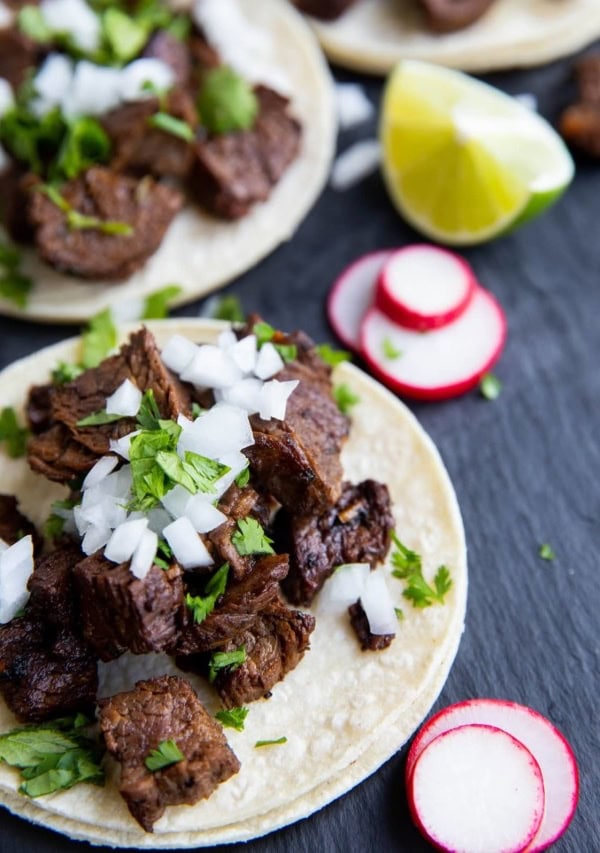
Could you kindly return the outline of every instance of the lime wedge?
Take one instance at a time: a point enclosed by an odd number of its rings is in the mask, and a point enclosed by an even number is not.
[[[451,244],[474,244],[492,238],[540,213],[559,197],[573,179],[574,165],[565,144],[545,120],[506,94],[463,73],[427,63],[407,60],[401,62],[390,75],[385,89],[380,127],[384,177],[393,202],[404,217],[418,230],[438,241]]]

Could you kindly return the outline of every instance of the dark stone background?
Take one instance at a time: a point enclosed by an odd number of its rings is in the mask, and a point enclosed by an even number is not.
[[[558,205],[540,219],[512,235],[464,252],[482,282],[495,293],[508,313],[509,343],[495,371],[505,386],[496,402],[485,401],[476,392],[446,403],[410,405],[440,449],[454,482],[464,517],[469,548],[470,588],[466,629],[455,664],[435,709],[469,697],[501,697],[529,704],[552,719],[573,744],[582,776],[579,808],[567,834],[552,848],[559,853],[592,853],[600,851],[599,640],[600,450],[600,167],[579,161],[576,181]],[[404,244],[420,239],[393,211],[378,174],[342,195],[327,189],[292,240],[225,290],[240,297],[246,310],[258,311],[282,329],[300,326],[318,340],[335,342],[324,315],[324,299],[332,281],[346,264],[365,251]],[[413,853],[430,849],[410,824],[403,783],[405,748],[360,786],[313,817],[242,848],[249,853],[307,853],[315,851],[365,851]],[[536,94],[541,113],[553,122],[574,92],[569,59],[536,70],[490,75],[487,79],[509,92]],[[0,812],[0,850],[4,853],[74,853],[83,846]],[[0,366],[73,333],[66,327],[40,326],[0,318]],[[341,135],[340,147],[373,135],[374,125]],[[539,559],[538,546],[549,541],[557,554],[554,563]],[[374,102],[381,96],[380,81],[363,79]],[[195,315],[202,306],[196,303],[177,313]],[[338,79],[356,79],[341,72]]]

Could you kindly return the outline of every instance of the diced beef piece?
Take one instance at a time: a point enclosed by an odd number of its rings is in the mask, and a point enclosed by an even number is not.
[[[120,791],[132,815],[146,831],[151,832],[154,824],[169,805],[192,804],[209,797],[219,785],[239,771],[240,763],[228,745],[221,727],[207,712],[188,683],[182,678],[166,676],[136,683],[135,689],[101,701],[100,724],[108,750],[121,765]],[[146,768],[145,759],[165,740],[173,740],[183,755],[183,760],[166,768],[152,772]]]
[[[32,386],[29,391],[26,409],[27,418],[29,426],[32,432],[36,434],[43,432],[51,426],[52,422],[52,410],[51,405],[53,385],[48,384],[44,385]]]
[[[0,494],[0,539],[10,546],[14,544],[21,538],[28,535],[32,535],[35,548],[41,547],[41,540],[33,523],[26,518],[19,510],[17,501],[14,496]]]
[[[368,620],[360,601],[358,601],[348,608],[351,623],[363,651],[376,651],[385,649],[391,644],[396,634],[375,635],[370,632],[370,628]]]
[[[592,54],[579,61],[575,67],[579,92],[579,101],[566,109],[561,116],[559,126],[560,131],[565,140],[573,146],[593,157],[600,157],[600,54]]]
[[[157,30],[151,37],[142,54],[143,57],[157,59],[163,62],[173,70],[177,84],[185,87],[189,83],[191,72],[191,66],[190,49],[187,42],[177,38],[166,31]]]
[[[420,0],[425,12],[428,26],[435,31],[440,33],[458,30],[468,26],[477,20],[491,7],[495,0]]]
[[[336,566],[347,563],[368,562],[373,566],[384,559],[390,544],[390,533],[394,525],[388,487],[371,479],[356,485],[344,483],[342,496],[336,505],[321,515],[296,515],[292,513],[280,513],[277,519],[278,530],[276,536],[278,547],[289,552],[290,562],[290,571],[283,585],[285,593],[292,603],[308,606]]]
[[[18,89],[24,81],[28,70],[37,64],[39,49],[33,41],[21,33],[15,28],[0,28],[0,78],[6,79],[14,89]]]
[[[297,666],[309,646],[310,636],[315,626],[315,618],[309,614],[291,610],[278,601],[266,609],[259,615],[251,628],[222,647],[219,651],[232,651],[244,645],[246,652],[246,660],[239,668],[220,670],[215,680],[215,685],[226,708],[237,707],[267,696],[275,684],[284,678],[286,674]]]
[[[29,243],[33,241],[33,229],[28,214],[28,209],[31,189],[33,185],[39,182],[39,178],[31,173],[23,171],[22,166],[15,161],[0,175],[0,218],[6,229],[13,240],[19,243]]]
[[[253,128],[246,131],[216,135],[196,142],[194,148],[195,158],[189,186],[199,204],[214,214],[229,219],[236,219],[245,216],[254,204],[266,200],[288,166],[298,154],[301,134],[300,124],[289,113],[289,101],[267,87],[259,86],[255,89],[259,102],[259,113]]]
[[[185,122],[195,131],[198,124],[197,113],[191,96],[184,89],[175,89],[169,93],[164,111],[157,99],[153,98],[126,104],[115,109],[107,114],[102,121],[104,128],[112,140],[114,156],[111,161],[111,168],[117,171],[129,171],[144,175],[150,173],[158,176],[185,177],[191,169],[193,158],[193,151],[190,143],[174,135],[153,127],[149,123],[153,115],[162,110],[177,119]]]
[[[174,189],[147,176],[139,180],[125,176],[103,167],[93,167],[62,187],[61,193],[72,209],[86,216],[128,224],[132,229],[131,234],[107,234],[96,228],[73,229],[68,226],[66,214],[42,192],[32,192],[29,214],[35,229],[35,241],[40,257],[58,270],[84,278],[118,280],[126,278],[143,265],[158,248],[172,220],[183,204],[183,196]]]
[[[355,3],[355,0],[293,0],[294,5],[301,11],[313,17],[324,20],[333,20],[339,17],[349,8]]]
[[[166,572],[155,565],[143,580],[136,578],[129,569],[129,563],[116,564],[108,561],[100,551],[78,563],[73,572],[83,634],[103,662],[112,660],[128,649],[136,654],[163,651],[173,642],[177,628],[177,617],[183,605],[182,569],[174,563]]]
[[[196,655],[219,647],[229,640],[239,635],[253,624],[257,615],[279,599],[279,585],[288,572],[288,561],[286,555],[269,555],[256,561],[252,571],[241,580],[231,580],[213,612],[203,622],[195,624],[192,611],[186,606],[182,609],[181,620],[181,628],[174,645],[169,649],[169,653],[184,656]],[[198,662],[190,661],[181,661],[184,669],[195,669]],[[190,589],[191,594],[196,594],[195,589]]]
[[[59,629],[67,627],[77,634],[79,629],[74,594],[72,573],[75,566],[82,558],[81,550],[77,545],[68,543],[62,545],[54,551],[36,561],[34,571],[27,582],[30,593],[27,609],[35,618]]]
[[[240,579],[252,571],[255,561],[254,556],[241,556],[232,541],[232,537],[238,528],[237,521],[244,518],[252,517],[258,520],[264,527],[268,525],[270,504],[268,498],[262,498],[250,485],[240,489],[234,484],[225,494],[218,505],[218,509],[228,516],[228,520],[207,534],[208,543],[212,548],[216,559],[222,562],[229,562],[233,575]]]
[[[68,428],[61,424],[55,424],[38,436],[34,436],[29,442],[27,451],[29,464],[32,469],[53,481],[64,483],[85,475],[93,466],[98,459],[98,456],[71,438]]]

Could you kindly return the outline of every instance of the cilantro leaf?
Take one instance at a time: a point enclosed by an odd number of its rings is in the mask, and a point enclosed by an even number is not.
[[[392,554],[391,558],[393,566],[395,567],[394,576],[401,578],[406,578],[412,573],[417,572],[421,572],[422,564],[420,555],[406,547],[399,539],[396,533],[392,532],[391,537],[396,549]]]
[[[130,223],[112,220],[105,220],[98,217],[84,214],[72,208],[67,199],[59,193],[56,187],[50,184],[37,184],[34,189],[42,193],[57,207],[65,214],[67,226],[72,230],[97,230],[109,236],[131,236],[134,230]]]
[[[489,373],[484,374],[480,382],[480,394],[486,399],[492,401],[498,398],[502,390],[502,383],[494,374],[487,372]]]
[[[217,303],[213,311],[212,316],[214,319],[218,319],[235,323],[241,323],[245,322],[245,315],[239,299],[236,296],[230,295],[221,298]]]
[[[27,429],[19,425],[14,408],[10,407],[4,407],[0,413],[0,441],[5,443],[7,453],[12,458],[19,458],[24,456],[26,452],[26,446],[29,433]]]
[[[83,427],[101,425],[113,423],[122,419],[126,416],[114,413],[108,413],[104,410],[101,411],[91,414],[77,421],[76,425]]]
[[[210,133],[219,134],[250,129],[253,125],[259,110],[258,100],[250,84],[230,67],[223,65],[208,72],[204,77],[204,81],[198,100],[198,107],[202,124]]]
[[[428,607],[436,603],[443,604],[446,595],[452,587],[452,581],[448,568],[442,565],[437,570],[432,587],[425,579],[422,572],[422,559],[420,555],[406,547],[393,531],[392,538],[396,549],[391,556],[391,561],[394,568],[392,572],[393,576],[407,581],[407,585],[403,592],[404,597],[412,603],[414,607],[421,609]]]
[[[159,539],[157,553],[154,560],[155,565],[165,571],[169,570],[173,555],[172,550],[165,539]]]
[[[206,410],[201,407],[195,400],[192,404],[192,417],[194,420],[202,415]]]
[[[81,117],[68,123],[67,128],[55,161],[50,171],[52,179],[65,180],[75,179],[83,170],[95,164],[107,162],[110,156],[111,150],[110,138],[96,119],[88,117]]]
[[[55,384],[63,384],[74,380],[83,372],[83,368],[79,365],[60,361],[52,372],[52,379]]]
[[[334,367],[343,362],[351,360],[351,353],[347,351],[334,348],[327,343],[323,343],[316,346],[315,348],[318,354],[323,361],[330,366]]]
[[[385,337],[382,342],[382,350],[385,357],[390,360],[395,360],[402,355],[402,351],[396,348],[389,337]]]
[[[237,524],[238,529],[232,534],[231,541],[240,556],[264,554],[273,554],[275,553],[272,547],[273,540],[267,537],[261,524],[255,519],[251,517],[238,519]]]
[[[260,321],[254,325],[252,330],[257,340],[258,349],[265,343],[271,341],[275,335],[275,331],[274,327],[264,321]]]
[[[397,619],[401,623],[404,619],[404,613],[402,609],[397,607],[394,607],[394,611]]]
[[[234,481],[238,488],[244,488],[249,483],[250,477],[250,469],[247,465],[237,476]]]
[[[169,767],[183,760],[184,756],[174,741],[170,739],[159,743],[156,749],[152,749],[146,758],[144,763],[148,770],[152,772]]]
[[[0,296],[12,302],[21,308],[26,307],[29,294],[33,286],[33,280],[20,272],[21,255],[17,248],[7,243],[0,243]]]
[[[84,368],[92,368],[97,366],[117,344],[117,333],[110,309],[108,308],[91,318],[87,329],[82,336],[82,352],[81,363]]]
[[[174,299],[182,292],[182,288],[177,285],[169,285],[152,293],[146,298],[141,319],[162,319],[167,317],[169,309],[169,303]]]
[[[144,392],[137,416],[137,422],[142,429],[150,431],[160,429],[160,412],[157,405],[154,394],[153,389],[149,389]]]
[[[43,173],[47,152],[58,150],[65,132],[65,124],[59,109],[53,109],[41,117],[36,116],[22,98],[18,97],[17,103],[0,118],[0,140],[4,146],[13,156],[17,160],[38,175]]]
[[[53,33],[46,23],[42,13],[38,6],[30,5],[25,5],[18,11],[17,22],[18,29],[32,40],[42,44],[50,42],[52,39]]]
[[[220,670],[227,670],[231,672],[239,668],[246,660],[246,652],[245,645],[242,646],[236,650],[229,652],[214,652],[211,657],[209,664],[209,682],[213,683],[217,675]]]
[[[43,531],[45,538],[52,540],[56,539],[62,534],[66,520],[62,512],[72,509],[78,503],[72,499],[65,499],[52,502],[52,512],[44,524]]]
[[[106,10],[102,17],[102,27],[104,39],[113,57],[120,63],[127,63],[138,55],[144,46],[148,38],[149,32],[146,26],[120,9],[112,7]]]
[[[551,561],[555,559],[555,552],[549,544],[545,543],[545,544],[540,545],[538,553],[541,558],[547,561]]]
[[[148,125],[163,132],[188,142],[192,142],[195,137],[195,133],[192,127],[186,122],[173,116],[166,112],[160,111],[148,118]]]
[[[284,736],[277,739],[269,740],[260,740],[255,742],[255,748],[259,748],[267,746],[277,745],[281,745],[287,743],[287,737]]]
[[[434,585],[437,597],[440,602],[443,602],[444,597],[448,593],[452,586],[452,580],[447,566],[441,565],[437,570],[434,580]]]
[[[206,586],[204,596],[192,596],[188,593],[185,598],[186,605],[192,611],[195,623],[198,624],[204,621],[213,611],[216,605],[217,600],[224,592],[226,588],[229,570],[229,563],[225,563],[212,575]]]
[[[244,707],[237,707],[227,710],[221,710],[216,713],[215,716],[221,723],[225,727],[232,728],[238,731],[243,731],[246,718],[249,712],[249,709]]]
[[[275,348],[285,363],[289,363],[293,361],[297,358],[297,346],[294,344],[274,344]]]
[[[339,410],[344,414],[348,414],[351,408],[360,402],[360,397],[353,392],[347,384],[344,383],[333,386],[333,396]]]

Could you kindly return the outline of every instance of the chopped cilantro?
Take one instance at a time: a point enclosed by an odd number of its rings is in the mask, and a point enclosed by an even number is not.
[[[217,303],[212,314],[212,318],[237,323],[241,323],[245,322],[245,316],[239,299],[233,295],[229,295],[221,298]]]
[[[227,710],[221,710],[216,713],[215,716],[221,723],[225,727],[234,729],[238,731],[243,731],[246,718],[249,712],[249,709],[244,707],[237,707]]]
[[[402,355],[402,351],[396,348],[389,337],[385,337],[382,342],[382,350],[385,357],[390,360],[395,360]]]
[[[83,372],[83,368],[79,365],[60,361],[52,372],[52,379],[55,384],[63,384],[74,380]]]
[[[230,67],[223,65],[210,71],[205,75],[203,85],[198,100],[198,106],[202,124],[210,133],[219,134],[249,129],[254,124],[259,108],[258,100],[250,84]]]
[[[240,556],[266,554],[273,554],[275,553],[272,547],[272,540],[267,537],[261,524],[255,519],[251,517],[238,519],[237,524],[238,529],[233,534],[231,538],[232,543]]]
[[[284,362],[289,363],[293,361],[297,358],[297,346],[294,344],[274,344],[275,348],[280,355]]]
[[[246,661],[246,650],[244,644],[236,650],[229,652],[214,652],[211,657],[209,664],[209,682],[213,683],[219,671],[225,669],[231,672],[239,668]]]
[[[396,548],[391,557],[393,567],[392,576],[408,581],[407,586],[403,592],[404,597],[410,601],[414,607],[422,609],[436,603],[443,604],[445,596],[453,585],[449,570],[443,565],[438,568],[433,583],[433,587],[424,579],[422,572],[422,560],[420,555],[404,546],[395,533],[392,533],[392,539]]]
[[[549,544],[545,543],[540,545],[538,553],[541,558],[547,561],[551,561],[555,559],[555,552]]]
[[[259,748],[267,746],[277,745],[281,745],[287,743],[287,737],[284,736],[277,739],[267,740],[260,740],[255,742],[255,748]]]
[[[108,413],[104,410],[91,414],[77,421],[76,425],[82,427],[101,425],[113,423],[124,418],[126,416],[115,413]]]
[[[347,351],[335,349],[325,342],[316,346],[315,348],[318,354],[323,361],[330,366],[334,367],[343,362],[351,360],[351,354]]]
[[[244,488],[249,483],[250,477],[250,470],[248,465],[237,476],[234,481],[236,485],[240,488]]]
[[[89,117],[82,117],[67,123],[66,131],[56,158],[51,170],[52,177],[57,180],[74,179],[85,169],[97,163],[106,163],[110,157],[111,147],[110,139],[98,121]]]
[[[97,366],[109,353],[115,346],[117,342],[117,334],[110,309],[108,308],[91,318],[87,329],[82,336],[82,352],[81,363],[84,368],[92,368]]]
[[[53,109],[41,117],[35,115],[21,97],[17,96],[17,103],[0,118],[0,141],[13,156],[30,170],[39,175],[45,171],[48,151],[57,151],[65,133],[65,123],[58,108]]]
[[[137,422],[141,428],[150,431],[160,429],[160,414],[152,388],[144,392],[137,416]]]
[[[39,7],[34,5],[25,5],[19,11],[17,18],[17,24],[19,31],[34,41],[44,44],[52,40],[53,33],[46,23],[43,15]]]
[[[55,186],[48,184],[37,184],[34,189],[42,193],[65,214],[67,226],[72,230],[97,230],[108,236],[131,236],[134,230],[132,225],[126,222],[111,220],[103,220],[98,217],[86,215],[72,208],[69,202],[60,193]]]
[[[106,10],[102,16],[102,29],[105,42],[113,57],[120,63],[127,63],[138,55],[147,41],[149,33],[146,26],[120,9],[112,7]]]
[[[29,294],[33,286],[33,281],[28,277],[22,274],[20,270],[21,260],[21,254],[15,247],[7,243],[0,243],[0,296],[12,302],[22,309],[26,307]]]
[[[360,397],[354,393],[346,383],[341,383],[343,384],[334,385],[333,390],[333,396],[339,410],[344,414],[348,414],[351,408],[360,402]]]
[[[184,756],[174,741],[170,738],[169,740],[161,741],[156,748],[151,750],[144,763],[148,770],[152,772],[166,768],[183,760]]]
[[[253,330],[252,330],[257,340],[257,346],[260,348],[265,343],[271,341],[275,335],[275,329],[269,324],[263,321],[260,321],[254,325]]]
[[[178,285],[172,284],[165,287],[152,293],[146,298],[141,319],[162,319],[167,317],[169,309],[169,303],[174,299],[182,292],[182,288]]]
[[[480,382],[480,394],[486,399],[492,401],[498,398],[502,390],[502,383],[496,376],[491,373],[485,373]]]
[[[29,433],[27,429],[19,425],[14,408],[10,407],[4,407],[0,413],[0,443],[4,442],[8,455],[12,458],[18,458],[24,456],[26,452],[26,446]]]
[[[192,416],[194,420],[199,417],[203,414],[205,410],[196,402],[192,402]]]
[[[154,564],[156,565],[164,571],[169,570],[172,560],[173,554],[172,550],[165,539],[159,539],[157,553],[154,560]]]
[[[224,592],[226,588],[229,570],[229,563],[224,563],[211,577],[206,586],[204,596],[192,596],[188,593],[185,598],[187,607],[191,610],[196,624],[203,622],[214,609],[218,599]]]
[[[46,539],[53,540],[62,535],[65,523],[65,518],[59,512],[72,509],[76,505],[76,501],[72,499],[65,499],[52,502],[52,512],[44,524],[43,531]]]
[[[402,622],[404,619],[404,613],[402,609],[395,606],[394,610],[396,617],[399,622]]]
[[[195,133],[192,127],[188,123],[165,112],[160,111],[149,117],[148,122],[149,126],[188,142],[192,142],[195,137]]]

